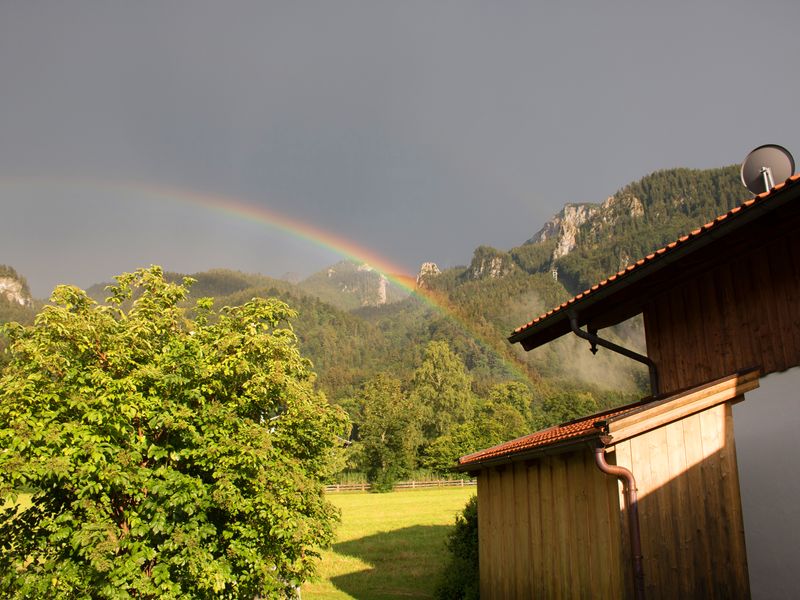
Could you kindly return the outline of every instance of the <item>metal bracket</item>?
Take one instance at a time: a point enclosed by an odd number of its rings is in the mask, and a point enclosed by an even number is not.
[[[622,355],[644,364],[648,367],[650,378],[651,395],[655,397],[659,394],[658,375],[655,363],[649,357],[645,356],[601,338],[596,334],[596,330],[589,329],[588,332],[581,330],[578,325],[578,316],[574,311],[570,311],[568,315],[572,331],[580,337],[590,342],[590,349],[594,355],[597,351],[597,346],[601,346]]]

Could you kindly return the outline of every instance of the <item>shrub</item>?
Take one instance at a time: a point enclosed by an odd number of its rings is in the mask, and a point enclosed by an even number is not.
[[[444,572],[441,577],[436,590],[436,597],[441,600],[478,600],[480,596],[479,591],[478,515],[477,508],[477,496],[473,496],[468,502],[461,514],[456,517],[455,527],[448,537],[447,546],[450,556]]]

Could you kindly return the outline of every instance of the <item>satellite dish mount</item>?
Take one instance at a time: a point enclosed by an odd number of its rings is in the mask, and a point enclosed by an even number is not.
[[[761,169],[761,174],[763,179],[763,183],[766,189],[771,189],[774,185],[774,180],[772,175],[772,171],[770,167],[762,166]]]
[[[768,144],[757,147],[748,154],[741,166],[741,180],[747,189],[757,195],[770,190],[775,186],[775,181],[783,181],[794,175],[795,165],[794,160],[790,152],[781,146],[772,144]]]

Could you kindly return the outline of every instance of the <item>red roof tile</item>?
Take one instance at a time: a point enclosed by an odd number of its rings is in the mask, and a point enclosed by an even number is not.
[[[641,407],[646,402],[640,401],[633,404],[603,412],[556,426],[518,438],[502,444],[461,457],[458,462],[460,467],[499,459],[524,452],[555,445],[561,442],[578,441],[582,438],[588,438],[600,435],[602,431],[593,425],[600,420],[618,416]]]
[[[675,419],[684,417],[693,412],[679,412],[688,408],[695,410],[698,402],[708,402],[711,398],[716,403],[730,400],[758,386],[758,369],[748,369],[689,388],[676,392],[670,396],[653,398],[649,397],[634,403],[601,412],[527,435],[496,446],[461,457],[458,462],[457,470],[468,471],[492,464],[510,462],[514,456],[517,460],[531,457],[558,446],[571,446],[595,440],[606,446],[609,442],[608,434],[615,438],[620,431],[609,430],[609,422],[620,423],[622,419],[634,413],[659,415],[663,417],[665,408],[676,409]],[[710,408],[706,403],[703,409]],[[641,419],[637,419],[637,423],[641,424]]]
[[[767,192],[762,193],[744,202],[739,206],[732,209],[726,213],[717,217],[712,221],[679,238],[675,241],[655,251],[611,276],[563,303],[559,306],[539,316],[528,323],[515,329],[511,336],[519,334],[546,318],[560,312],[612,283],[623,279],[656,259],[701,236],[708,235],[708,232],[718,227],[720,223],[731,217],[763,203],[789,184],[800,181],[800,174],[796,174],[785,181],[777,185]]]

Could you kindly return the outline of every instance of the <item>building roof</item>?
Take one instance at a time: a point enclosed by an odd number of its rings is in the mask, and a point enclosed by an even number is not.
[[[588,443],[610,446],[621,441],[735,398],[759,386],[759,372],[755,369],[748,369],[665,397],[644,399],[638,402],[571,421],[486,449],[461,457],[458,461],[457,470],[470,471],[489,466],[521,460],[551,453],[574,449],[576,445]]]
[[[772,189],[757,196],[641,259],[515,330],[508,339],[513,343],[520,342],[526,350],[540,346],[570,331],[569,314],[573,312],[578,316],[578,326],[589,325],[596,330],[621,322],[641,312],[643,304],[649,295],[658,292],[658,284],[666,280],[665,276],[676,261],[683,260],[690,255],[696,256],[713,241],[718,242],[761,216],[779,208],[800,195],[800,173],[777,185]]]
[[[620,408],[595,414],[558,425],[506,442],[502,444],[461,457],[458,462],[458,467],[467,467],[490,462],[494,463],[510,461],[509,457],[526,453],[535,453],[546,448],[554,448],[558,446],[569,446],[598,437],[604,432],[597,426],[601,420],[628,413],[641,406],[644,402],[638,402]]]

